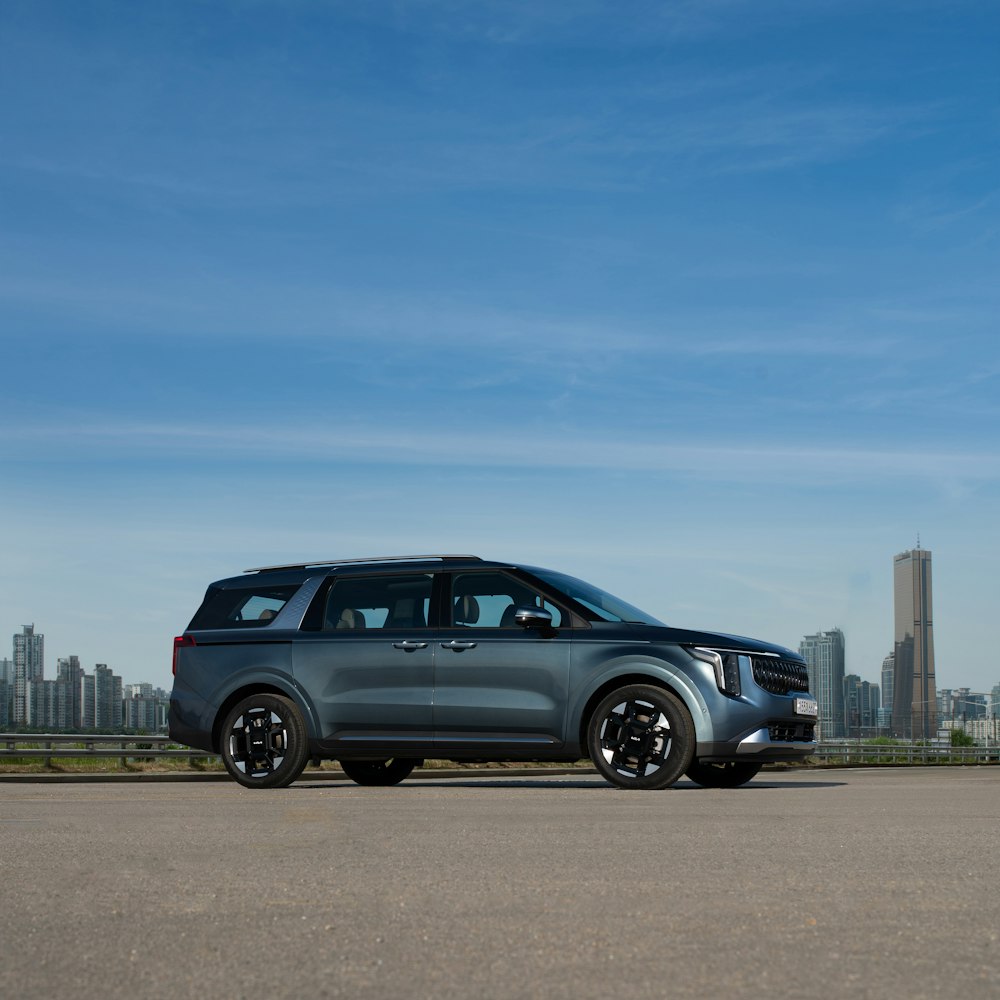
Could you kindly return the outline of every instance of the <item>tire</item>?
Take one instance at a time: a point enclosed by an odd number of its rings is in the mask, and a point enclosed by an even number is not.
[[[393,758],[383,761],[340,761],[341,767],[347,776],[357,784],[365,786],[389,786],[397,784],[407,778],[414,769],[418,762],[410,759]]]
[[[223,723],[220,749],[223,762],[230,775],[240,784],[249,788],[276,788],[288,786],[300,776],[308,760],[308,743],[302,714],[292,701],[282,696],[262,693],[244,698],[229,712]]]
[[[694,748],[694,728],[691,716],[684,704],[672,693],[653,685],[635,684],[616,689],[600,701],[592,715],[588,727],[588,750],[597,770],[611,783],[626,789],[662,789],[673,785],[691,765]]]
[[[693,759],[685,774],[689,779],[707,788],[736,788],[748,782],[758,774],[763,765],[750,761],[744,762],[704,763]]]

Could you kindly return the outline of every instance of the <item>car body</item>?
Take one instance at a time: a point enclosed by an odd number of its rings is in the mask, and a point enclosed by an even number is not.
[[[751,778],[764,762],[802,760],[813,750],[816,709],[801,656],[788,649],[748,638],[671,627],[590,584],[551,570],[469,556],[438,555],[326,561],[259,568],[212,584],[187,630],[175,639],[169,726],[172,739],[220,754],[233,777],[249,787],[276,787],[293,782],[310,759],[336,759],[352,778],[364,784],[392,784],[426,758],[466,761],[573,761],[589,756],[609,781],[622,787],[664,788],[685,774],[704,785],[738,785]]]

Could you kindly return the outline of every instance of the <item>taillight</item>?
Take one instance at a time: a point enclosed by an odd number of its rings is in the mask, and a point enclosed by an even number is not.
[[[183,647],[192,647],[196,645],[194,637],[187,635],[174,637],[173,651],[172,674],[176,677],[177,668],[178,650]]]

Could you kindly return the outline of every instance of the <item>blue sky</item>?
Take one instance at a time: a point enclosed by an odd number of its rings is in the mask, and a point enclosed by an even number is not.
[[[594,580],[671,623],[746,633],[796,646],[802,635],[839,625],[847,634],[847,669],[874,681],[892,642],[892,556],[917,542],[933,551],[938,685],[988,689],[1000,681],[992,621],[1000,594],[1000,339],[1000,9],[989,3],[715,0],[670,3],[350,2],[3,0],[0,20],[0,636],[32,621],[46,636],[47,677],[61,655],[108,663],[127,680],[169,684],[170,639],[186,625],[209,581],[262,563],[400,552],[466,551],[552,566]]]

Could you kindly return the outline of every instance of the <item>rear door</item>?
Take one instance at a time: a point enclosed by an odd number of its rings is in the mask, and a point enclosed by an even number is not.
[[[427,748],[431,747],[434,645],[428,624],[432,587],[431,573],[383,574],[337,578],[320,599],[323,603],[319,630],[300,632],[293,653],[293,668],[296,680],[307,690],[316,710],[323,748],[359,751],[369,745],[380,749]]]

